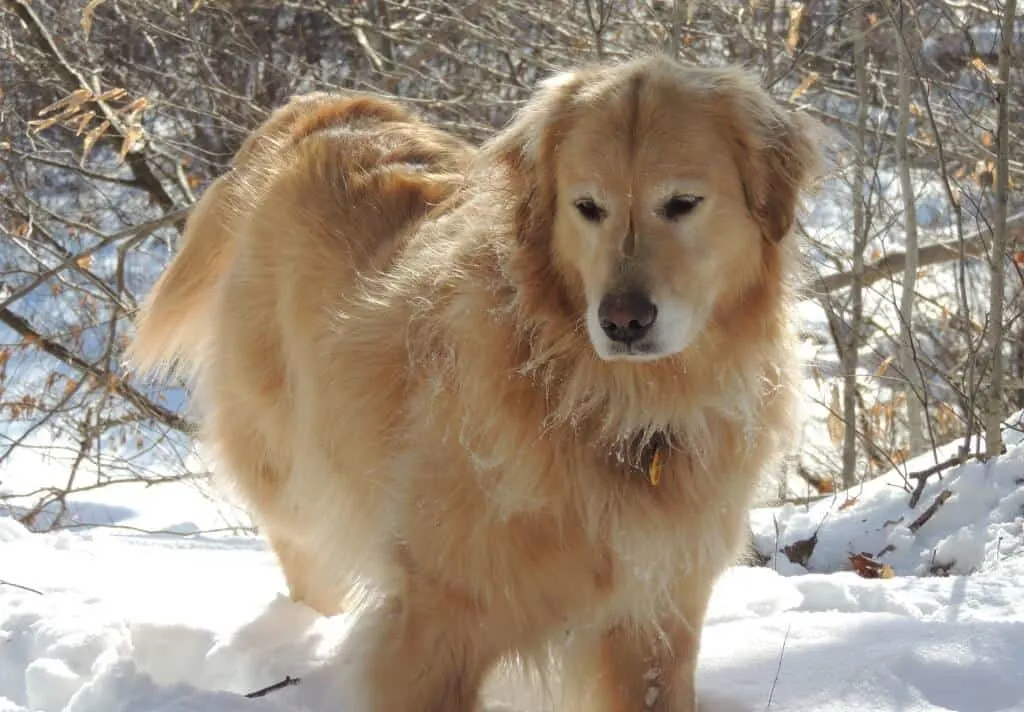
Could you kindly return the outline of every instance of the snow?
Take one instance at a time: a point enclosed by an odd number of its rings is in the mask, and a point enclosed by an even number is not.
[[[987,463],[971,462],[930,478],[917,506],[910,510],[903,476],[897,471],[811,505],[758,509],[752,514],[756,543],[768,566],[730,568],[716,587],[704,633],[699,676],[703,709],[718,712],[752,712],[769,709],[779,712],[924,711],[994,712],[1024,709],[1024,448],[1017,431],[1007,430],[1008,453]],[[32,534],[11,517],[0,520],[0,712],[357,712],[362,706],[356,672],[360,658],[351,615],[327,619],[288,599],[281,574],[261,537],[224,531],[226,510],[189,482],[150,487],[119,486],[80,494],[70,508],[81,524],[117,524]],[[522,679],[510,673],[497,676],[488,689],[487,710],[542,710],[556,707]],[[850,570],[849,555],[864,551],[876,556],[892,567],[896,576],[869,580]],[[791,562],[783,550],[817,533],[817,543],[804,565]],[[955,452],[954,445],[906,464],[910,471],[923,469]],[[244,696],[288,677],[299,677],[301,682],[254,700]],[[945,489],[952,492],[932,516],[912,531],[911,525]]]
[[[909,462],[902,469],[804,507],[793,505],[756,510],[751,518],[757,546],[768,566],[731,568],[716,588],[704,637],[700,672],[703,706],[721,712],[776,710],[1024,710],[1024,492],[1024,439],[1019,429],[1006,429],[1007,454],[988,463],[971,462],[930,477],[915,508],[909,508],[905,473],[919,471],[956,453],[955,444]],[[245,531],[243,517],[193,480],[162,485],[122,484],[73,496],[67,511],[79,527],[43,534],[31,533],[13,519],[0,517],[0,645],[0,712],[201,712],[247,710],[309,712],[361,710],[355,672],[359,649],[348,644],[353,618],[325,619],[286,598],[283,580],[263,540]],[[59,482],[66,465],[57,457],[32,462],[33,449],[11,459],[3,473],[5,491],[25,491],[49,479]],[[511,674],[490,686],[489,709],[546,709],[552,706]],[[893,568],[892,579],[865,579],[850,571],[850,554],[865,551]],[[288,676],[302,677],[301,683],[254,701],[243,696]],[[785,550],[816,535],[815,546],[802,563],[793,563]],[[914,525],[944,491],[950,494],[925,522]]]

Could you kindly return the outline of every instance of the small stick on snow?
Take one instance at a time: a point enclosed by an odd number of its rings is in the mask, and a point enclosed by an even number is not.
[[[270,693],[291,686],[298,684],[301,680],[300,678],[294,678],[290,676],[286,676],[283,680],[266,687],[245,695],[246,697],[251,699],[264,697]]]
[[[948,489],[944,489],[936,498],[928,508],[915,520],[910,524],[908,528],[912,533],[916,533],[923,525],[929,521],[943,504],[952,496],[952,492]]]
[[[910,509],[916,507],[919,501],[927,482],[928,478],[947,469],[965,463],[966,457],[962,451],[956,455],[921,471],[908,474],[907,479],[912,479],[917,481],[909,502]]]
[[[766,711],[770,709],[773,702],[774,695],[781,673],[782,665],[786,647],[791,629],[791,621],[787,626],[786,633],[783,640],[780,652],[778,664],[774,680],[770,692],[766,708]]]
[[[39,595],[44,595],[43,592],[33,588],[4,580],[0,580],[0,585],[3,585],[12,587],[32,593]]]

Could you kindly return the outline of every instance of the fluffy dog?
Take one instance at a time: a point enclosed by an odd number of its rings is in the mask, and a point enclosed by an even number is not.
[[[355,585],[374,594],[361,625],[369,710],[467,712],[476,706],[481,681],[501,658],[560,652],[565,709],[694,711],[694,677],[703,618],[713,583],[742,547],[747,512],[760,474],[784,446],[791,430],[794,371],[788,309],[795,258],[790,230],[802,188],[817,158],[812,123],[783,111],[746,75],[736,70],[690,68],[657,56],[625,63],[582,67],[547,80],[507,128],[477,151],[414,118],[393,102],[361,96],[317,96],[293,102],[273,115],[244,146],[234,168],[205,194],[190,222],[183,249],[145,304],[132,354],[142,367],[183,359],[194,371],[205,440],[219,453],[221,473],[249,502],[279,558],[293,597],[328,615]]]

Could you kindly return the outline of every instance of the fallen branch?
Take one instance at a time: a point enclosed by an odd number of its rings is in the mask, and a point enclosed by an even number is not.
[[[909,501],[909,507],[912,509],[916,507],[927,483],[928,478],[945,470],[951,467],[959,466],[965,462],[967,458],[965,452],[961,451],[956,455],[921,471],[907,474],[907,480],[911,479],[916,480],[916,484]]]
[[[910,532],[915,533],[926,523],[930,520],[944,503],[952,496],[952,492],[945,488],[936,498],[928,508],[916,519],[910,524],[908,528]]]
[[[987,230],[978,230],[964,237],[962,251],[960,240],[953,240],[931,244],[920,248],[918,254],[918,266],[921,268],[958,259],[962,255],[976,257],[985,254],[990,234]],[[866,287],[883,279],[892,278],[903,271],[907,259],[905,252],[892,252],[882,258],[864,266],[864,270],[861,276],[861,284]],[[852,286],[855,276],[853,270],[821,277],[807,285],[804,290],[808,299]],[[1007,218],[1007,245],[1024,241],[1024,211]]]
[[[283,680],[245,695],[246,698],[254,699],[263,697],[271,693],[287,687],[296,685],[302,680],[299,678],[294,678],[290,676],[286,676]]]

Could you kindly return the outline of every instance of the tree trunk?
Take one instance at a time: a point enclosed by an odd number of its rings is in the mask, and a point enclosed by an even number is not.
[[[858,92],[858,107],[855,146],[856,153],[852,181],[852,205],[854,229],[854,244],[852,257],[854,278],[850,295],[850,320],[846,344],[841,355],[844,382],[843,395],[843,414],[844,428],[842,480],[844,488],[853,487],[857,481],[857,383],[858,351],[863,318],[863,305],[862,282],[868,227],[867,210],[865,194],[868,186],[866,175],[868,160],[866,149],[869,93],[866,58],[865,26],[862,8],[856,7],[853,25],[856,84]]]
[[[991,280],[989,318],[990,378],[985,416],[986,439],[985,450],[987,457],[994,457],[1002,452],[1001,426],[1003,415],[1003,325],[1005,270],[1004,261],[1006,252],[1009,175],[1009,116],[1011,51],[1015,22],[1016,0],[1005,0],[1002,23],[998,75],[997,159],[995,185],[996,201],[996,216],[991,258]]]
[[[908,153],[908,135],[910,128],[910,100],[912,88],[910,51],[904,25],[904,17],[907,10],[907,3],[901,3],[896,10],[900,35],[898,58],[898,70],[899,118],[896,136],[896,148],[904,208],[905,260],[901,292],[900,313],[899,361],[904,380],[904,392],[906,407],[908,435],[908,456],[918,455],[924,449],[923,424],[924,385],[916,358],[913,332],[915,291],[918,266],[918,235],[916,213],[916,203]]]

